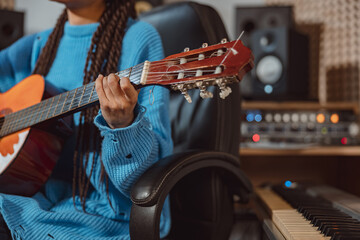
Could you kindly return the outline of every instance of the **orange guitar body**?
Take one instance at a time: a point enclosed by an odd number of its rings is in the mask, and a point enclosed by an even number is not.
[[[63,139],[53,134],[35,126],[17,132],[4,137],[0,138],[0,192],[10,194],[20,194],[24,196],[30,196],[37,192],[46,181],[50,175],[60,154],[62,147]],[[34,75],[25,79],[11,89],[4,93],[0,94],[0,117],[10,113],[24,109],[40,102],[45,94],[45,80],[39,75]]]

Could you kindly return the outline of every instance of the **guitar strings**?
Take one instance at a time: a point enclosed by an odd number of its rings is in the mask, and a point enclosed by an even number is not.
[[[15,121],[11,121],[8,125],[8,131],[14,131],[14,128],[21,127],[16,130],[20,130],[27,127],[27,125],[30,126],[36,123],[43,122],[41,121],[47,120],[49,112],[54,112],[50,118],[52,118],[69,111],[62,112],[64,111],[60,110],[58,115],[56,110],[59,106],[59,104],[53,105],[51,103],[50,107],[46,107],[39,111],[32,111],[36,108],[40,108],[41,104],[40,103],[14,113],[6,116],[9,121],[16,117]],[[97,97],[96,92],[91,98],[90,96],[94,91],[89,92],[87,91],[79,97],[72,98],[70,103],[67,97],[63,104],[61,101],[62,108],[67,107],[72,105],[71,102],[79,100],[79,99],[89,97],[89,99],[86,104],[97,101]],[[26,118],[17,118],[16,114],[17,115],[26,115]],[[76,110],[84,105],[80,105],[70,110]],[[0,120],[1,124],[6,120],[3,116]],[[40,122],[34,117],[40,115]],[[46,113],[48,114],[43,119],[42,115]],[[32,112],[29,114],[25,114],[25,112]],[[45,105],[47,105],[48,102],[45,102]],[[42,105],[44,105],[44,101],[43,100]],[[58,100],[62,98],[58,97]],[[26,125],[24,125],[25,120]]]
[[[25,109],[6,115],[6,118],[12,122],[8,125],[9,130],[19,127],[24,124],[19,124],[26,120],[26,124],[27,123],[31,125],[41,121],[36,121],[35,116],[39,116],[39,117],[42,122],[42,115],[48,112],[53,112],[52,117],[59,115],[56,110],[59,106],[58,102],[56,105],[50,104],[50,107],[46,107],[39,110],[35,111],[36,108],[40,108],[43,105],[48,105],[50,98],[48,101],[42,101],[42,103],[37,104]],[[60,106],[65,109],[70,108],[73,102],[78,102],[78,100],[80,105],[70,110],[74,110],[82,106],[80,99],[89,99],[85,104],[90,103],[97,100],[97,94],[92,90],[90,91],[86,90],[84,91],[78,91],[83,93],[79,96],[75,95],[76,97],[68,99],[69,98],[65,97],[64,101],[60,102]],[[169,72],[149,72],[148,77],[158,76],[160,74],[165,74]],[[176,72],[192,73],[196,73],[196,71],[186,71],[180,70]],[[153,80],[158,80],[158,82],[162,82],[167,80],[162,80],[161,77],[157,78],[153,78]],[[16,115],[26,115],[26,118],[20,118]],[[203,70],[203,72],[214,72],[211,70]],[[2,123],[6,120],[3,118],[1,118],[0,122]],[[60,110],[59,113],[64,113],[68,111],[66,111]],[[63,97],[59,95],[57,100],[59,100]],[[140,73],[135,75],[132,77],[136,77],[142,73]],[[25,112],[30,112],[30,114],[25,114]],[[68,96],[73,94],[68,93],[67,97]],[[44,119],[46,121],[47,114]],[[15,121],[11,121],[14,117]],[[86,87],[91,87],[90,84]],[[94,97],[89,96],[93,94]],[[55,99],[51,99],[54,102]],[[25,125],[21,127],[26,127]],[[186,77],[186,75],[183,76]]]
[[[46,108],[39,111],[30,111],[37,107],[39,108],[41,104],[43,105],[47,105],[48,101],[52,99],[52,102],[58,96],[58,102],[61,98],[60,94],[51,98],[29,107],[10,114],[4,116],[0,118],[0,123],[2,126],[5,121],[5,116],[8,120],[12,120],[12,118],[16,118],[15,121],[11,121],[8,125],[8,130],[15,128],[22,125],[21,123],[25,120],[30,120],[25,123],[31,123],[31,119],[35,116],[40,114],[40,121],[32,121],[35,122],[29,125],[30,126],[35,123],[38,123],[42,121],[47,120],[47,114],[44,120],[41,118],[44,113],[49,112],[55,107],[52,118],[57,116],[61,114],[54,115],[59,104],[54,105],[51,103],[50,108]],[[92,103],[90,102],[99,100],[96,97],[93,101],[91,95],[97,96],[96,91],[94,95],[94,86],[90,93],[86,90],[86,86],[90,86],[92,84],[88,84],[84,87],[85,86],[69,91],[66,96],[68,96],[70,92],[76,91],[81,88],[83,89],[81,96],[72,97],[69,108],[71,108],[72,102],[78,102],[76,101],[85,97],[90,94],[89,98],[88,103]],[[156,71],[156,67],[165,67],[180,66],[178,65],[168,65],[173,64],[180,63],[180,58],[175,58],[177,59],[163,60],[151,62],[151,69]],[[143,63],[137,65],[133,67],[134,74],[131,74],[130,78],[135,78],[138,80],[139,75],[141,75],[143,71]],[[192,75],[185,75],[187,73],[196,73],[198,70],[184,70],[180,68],[179,70],[174,70],[170,73],[184,73],[184,78]],[[147,77],[159,76],[159,74],[169,74],[169,72],[157,72],[152,71],[147,73]],[[33,112],[25,118],[19,118],[15,115],[20,115],[24,113],[28,111]],[[125,77],[125,73],[128,69],[116,73],[119,77]],[[65,96],[66,101],[61,104],[63,109],[68,104],[68,100]],[[161,79],[162,75],[157,82],[169,81],[171,79]],[[204,57],[204,59],[212,58],[215,53],[214,51],[211,55]],[[192,61],[200,59],[195,57],[193,58],[188,58],[185,60]],[[203,73],[214,72],[213,70],[209,70],[203,69],[202,71]],[[75,110],[82,106],[80,100],[78,107],[74,108],[70,110]],[[227,57],[228,54],[226,54],[223,60]],[[26,128],[25,124],[22,128]],[[59,113],[63,114],[62,110]],[[0,132],[3,132],[3,127]],[[136,84],[136,81],[132,82]],[[123,76],[120,74],[124,74]],[[157,79],[155,78],[153,81]]]

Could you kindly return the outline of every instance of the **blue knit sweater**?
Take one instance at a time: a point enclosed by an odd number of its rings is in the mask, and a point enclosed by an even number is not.
[[[73,143],[73,138],[66,144],[68,148],[64,150],[52,175],[46,184],[43,193],[37,193],[31,198],[4,194],[0,194],[0,210],[11,232],[14,239],[40,240],[45,239],[87,239],[109,240],[114,239],[129,239],[129,223],[131,203],[129,196],[132,185],[147,168],[164,156],[171,154],[172,148],[168,111],[169,91],[161,87],[154,87],[154,104],[150,103],[149,96],[151,88],[142,88],[139,95],[138,104],[135,111],[136,116],[132,125],[121,129],[110,129],[100,113],[94,121],[104,138],[102,144],[102,158],[105,169],[109,177],[109,195],[114,211],[110,205],[106,192],[105,183],[99,183],[100,167],[99,160],[97,156],[91,180],[92,186],[89,191],[86,206],[87,213],[76,211],[73,204],[71,184]],[[57,54],[50,71],[46,77],[46,81],[50,82],[57,87],[66,90],[71,90],[82,85],[83,79],[83,70],[92,35],[97,28],[98,23],[76,26],[66,23],[64,33],[59,46]],[[51,31],[50,30],[23,38],[8,48],[0,52],[0,92],[4,92],[30,74]],[[147,23],[130,19],[122,45],[122,53],[119,63],[119,70],[128,68],[146,60],[152,61],[161,59],[163,55],[161,40],[156,30]],[[161,237],[167,234],[170,228],[169,204],[166,200],[162,215],[160,226]],[[76,198],[77,209],[81,209],[80,200]]]

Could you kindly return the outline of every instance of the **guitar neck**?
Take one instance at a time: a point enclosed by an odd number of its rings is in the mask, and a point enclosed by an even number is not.
[[[216,85],[220,88],[220,97],[224,99],[230,94],[231,90],[227,85],[239,81],[253,66],[253,56],[250,49],[246,48],[239,39],[232,42],[228,42],[224,39],[220,44],[209,46],[204,43],[202,48],[175,54],[167,57],[162,60],[151,62],[147,61],[130,68],[116,73],[120,77],[128,77],[135,87],[138,88],[149,85],[158,85],[169,86],[172,90],[179,91],[183,94],[186,100],[191,103],[191,98],[187,91],[197,87],[200,91],[200,97],[205,98],[212,97],[212,94],[205,89],[209,86]],[[98,97],[95,90],[95,83],[92,82],[88,84],[75,89],[44,100],[39,103],[16,112],[11,113],[0,118],[0,138],[27,128],[53,118],[58,118],[81,110],[98,102]]]
[[[95,89],[95,82],[90,83],[80,87],[60,94],[42,101],[39,103],[27,108],[6,115],[0,122],[0,137],[6,136],[24,129],[28,128],[45,121],[56,118],[60,118],[70,114],[74,113],[98,103],[99,99]],[[120,77],[128,77],[136,89],[141,87],[140,83],[144,65],[144,62],[128,69],[115,73]]]

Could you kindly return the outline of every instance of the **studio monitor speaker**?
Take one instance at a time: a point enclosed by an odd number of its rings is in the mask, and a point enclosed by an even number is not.
[[[25,13],[6,10],[0,10],[0,50],[9,46],[14,42],[23,36],[24,28],[24,14]]]
[[[244,33],[241,38],[241,39],[246,46],[248,46],[251,34],[255,31],[259,29],[278,27],[284,26],[287,27],[293,27],[292,10],[292,6],[274,6],[272,7],[238,7],[236,10],[236,24],[235,22],[236,29],[236,36],[239,36],[244,30]]]
[[[306,100],[308,96],[309,66],[309,58],[308,37],[288,27],[277,27],[257,30],[252,33],[250,38],[252,51],[255,59],[255,65],[250,74],[251,79],[246,79],[242,84],[242,93],[245,98],[254,99],[289,100]]]

